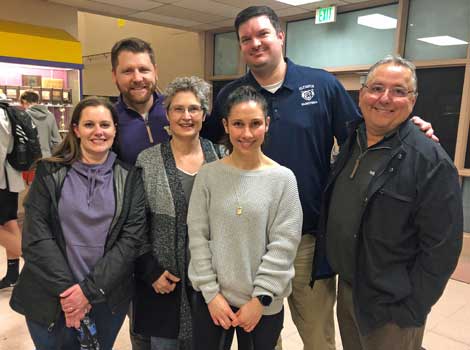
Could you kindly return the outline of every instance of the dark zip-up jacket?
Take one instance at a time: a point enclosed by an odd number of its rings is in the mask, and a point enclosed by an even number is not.
[[[366,334],[390,321],[402,327],[422,327],[430,310],[440,297],[457,263],[462,245],[463,233],[463,215],[461,191],[457,172],[451,160],[440,145],[429,139],[408,120],[401,124],[394,138],[390,156],[385,158],[371,180],[362,202],[360,228],[356,235],[356,267],[352,285],[354,310],[362,334]],[[358,122],[352,124],[353,133],[342,147],[331,173],[325,190],[315,260],[317,265],[326,257],[326,231],[328,215],[348,215],[348,213],[328,213],[329,201],[336,178],[345,165],[352,151]]]
[[[78,282],[83,292],[91,304],[106,302],[112,311],[125,306],[132,297],[134,280],[133,279],[134,261],[145,241],[146,228],[145,197],[140,171],[116,160],[113,167],[115,202],[115,212],[106,242],[103,256],[82,281],[75,281],[66,258],[65,243],[58,215],[58,206],[65,177],[70,167],[65,165],[43,161],[37,167],[35,178],[25,202],[25,216],[22,247],[25,263],[18,283],[14,288],[10,302],[11,308],[32,320],[47,326],[53,326],[61,312],[59,294]]]

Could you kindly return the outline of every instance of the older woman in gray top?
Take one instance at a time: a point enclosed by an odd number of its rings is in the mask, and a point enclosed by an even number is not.
[[[191,318],[188,292],[192,291],[187,282],[188,250],[186,218],[188,202],[195,176],[203,164],[214,161],[221,157],[222,148],[214,145],[209,141],[198,137],[208,109],[209,84],[197,77],[181,77],[171,82],[164,93],[165,97],[164,104],[166,109],[171,137],[170,141],[147,149],[139,154],[136,165],[141,168],[146,192],[150,227],[149,232],[149,239],[152,249],[140,259],[137,272],[138,277],[137,290],[134,306],[135,331],[151,337],[152,350],[173,349],[191,349]]]

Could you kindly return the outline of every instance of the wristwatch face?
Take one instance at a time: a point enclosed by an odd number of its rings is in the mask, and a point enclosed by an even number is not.
[[[272,298],[270,296],[266,295],[259,295],[257,297],[262,305],[265,306],[269,306],[271,304],[272,300]]]

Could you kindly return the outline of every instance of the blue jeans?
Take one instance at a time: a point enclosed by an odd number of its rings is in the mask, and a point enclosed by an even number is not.
[[[31,337],[37,350],[79,350],[80,346],[78,340],[78,333],[76,329],[66,327],[63,312],[51,330],[48,330],[48,327],[28,319],[26,321]],[[102,303],[93,305],[89,315],[95,322],[100,346],[100,350],[111,350],[125,317],[127,309],[127,305],[113,314],[111,312],[109,308],[106,304]]]
[[[176,339],[157,337],[151,337],[151,350],[178,350],[178,340]]]

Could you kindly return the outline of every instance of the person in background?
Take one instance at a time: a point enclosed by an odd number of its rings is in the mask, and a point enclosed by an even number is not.
[[[336,298],[336,280],[332,271],[326,268],[319,268],[314,276],[314,254],[322,192],[330,169],[330,158],[334,137],[341,146],[347,135],[346,123],[361,118],[358,108],[338,80],[325,70],[297,65],[283,54],[285,34],[282,30],[278,15],[268,6],[250,6],[241,11],[235,19],[235,29],[239,42],[241,54],[250,70],[246,75],[226,85],[217,96],[211,116],[205,124],[201,132],[202,136],[217,142],[224,133],[222,122],[224,109],[228,95],[241,85],[248,85],[253,87],[264,96],[268,103],[268,113],[271,119],[267,140],[263,147],[263,152],[275,161],[292,170],[296,177],[304,216],[303,221],[302,236],[295,262],[295,276],[293,280],[293,290],[288,299],[292,318],[302,339],[305,350],[335,350],[334,309]],[[429,124],[418,118],[417,123],[431,136],[433,131]],[[324,267],[326,262],[316,262]]]
[[[39,96],[36,92],[29,90],[23,93],[20,97],[21,104],[26,111],[31,117],[38,130],[39,141],[41,146],[41,151],[44,158],[51,156],[54,147],[60,143],[62,139],[59,133],[56,121],[54,115],[50,112],[46,106],[39,104]]]
[[[111,350],[125,317],[134,288],[134,262],[145,241],[146,220],[145,211],[145,195],[140,171],[118,160],[115,153],[111,150],[118,137],[117,115],[113,107],[107,100],[93,97],[79,101],[73,112],[68,134],[50,157],[39,161],[34,179],[25,202],[25,216],[22,247],[25,264],[18,283],[14,288],[10,302],[12,309],[25,316],[30,334],[37,349],[46,350],[66,349],[71,350],[80,349],[76,330],[85,316],[95,321],[101,350]]]
[[[418,94],[415,68],[412,63],[398,56],[388,56],[371,67],[359,96],[359,105],[364,119],[351,124],[350,135],[340,150],[326,187],[320,223],[319,253],[326,254],[331,265],[339,277],[337,314],[343,348],[347,350],[420,350],[427,316],[440,297],[457,263],[462,245],[463,220],[462,197],[457,170],[443,148],[420,132],[409,119]]]
[[[155,54],[149,43],[137,38],[126,38],[115,43],[111,50],[112,78],[120,93],[119,99],[115,106],[118,114],[120,131],[119,150],[118,158],[130,164],[135,164],[138,154],[143,150],[156,144],[170,140],[165,128],[168,124],[163,103],[163,97],[156,92],[157,82],[157,72]]]
[[[163,96],[157,93],[157,70],[154,50],[149,43],[141,39],[132,37],[123,39],[115,43],[111,50],[112,78],[120,93],[119,100],[115,105],[119,119],[120,137],[118,151],[118,157],[125,162],[134,165],[140,152],[159,143],[169,141],[169,135],[165,129],[168,125],[163,102]],[[132,309],[129,314],[130,325],[129,330],[133,350],[150,350],[150,338],[134,333]]]
[[[20,172],[14,169],[7,161],[7,155],[13,148],[13,138],[10,120],[5,109],[0,108],[0,204],[0,245],[4,247],[6,251],[7,261],[7,273],[0,281],[0,290],[12,287],[16,284],[19,274],[19,264],[21,253],[21,232],[17,222],[18,202],[18,193],[26,189]],[[6,95],[0,94],[0,103],[6,100]]]
[[[149,238],[152,250],[138,260],[137,267],[137,280],[136,295],[133,301],[134,311],[134,331],[151,337],[151,350],[190,350],[192,341],[191,313],[189,299],[193,291],[187,277],[188,257],[188,244],[186,218],[188,204],[194,180],[202,165],[219,159],[223,153],[223,147],[214,145],[210,141],[199,138],[199,132],[208,112],[209,104],[210,85],[198,77],[182,77],[176,79],[169,84],[164,93],[164,100],[171,136],[171,140],[142,151],[138,157],[136,166],[142,168],[142,174],[145,186],[149,219]]]
[[[284,316],[283,301],[291,292],[291,281],[294,275],[294,259],[301,236],[302,213],[295,176],[292,171],[278,164],[263,153],[261,147],[268,129],[270,119],[267,115],[267,105],[264,97],[252,87],[244,86],[232,92],[228,97],[223,121],[228,140],[229,155],[221,160],[203,166],[195,180],[188,212],[188,223],[190,256],[189,277],[196,292],[193,299],[193,342],[195,350],[208,350],[229,349],[236,328],[239,349],[273,350],[281,332]]]

